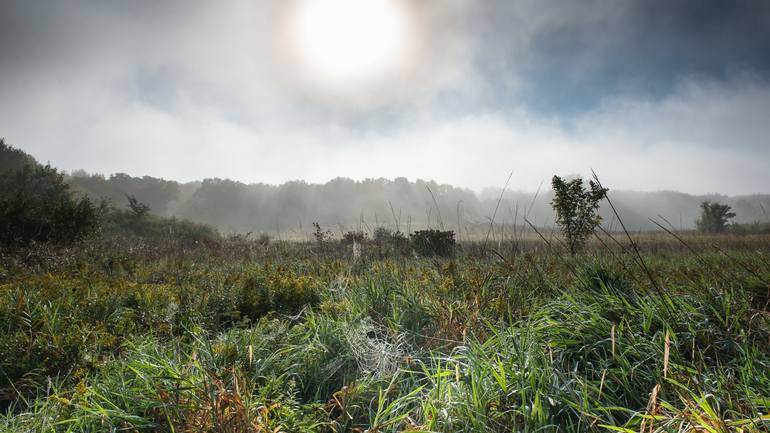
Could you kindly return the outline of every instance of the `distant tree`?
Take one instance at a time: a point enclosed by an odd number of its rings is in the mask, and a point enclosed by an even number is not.
[[[128,202],[129,209],[131,213],[136,219],[140,219],[147,215],[151,209],[149,205],[141,202],[133,195],[128,194],[130,195],[126,195]]]
[[[88,178],[90,175],[83,169],[77,169],[72,171],[69,175],[70,178]]]
[[[700,217],[696,220],[696,224],[699,231],[709,233],[718,233],[726,231],[728,220],[736,216],[729,205],[721,204],[717,202],[703,201],[700,206],[701,210]]]
[[[171,203],[180,198],[180,185],[176,182],[146,176],[142,177],[133,177],[123,173],[112,174],[109,178],[95,174],[91,175],[81,170],[76,170],[65,178],[74,190],[87,194],[92,200],[107,199],[114,204],[121,204],[120,209],[125,202],[125,196],[130,194],[141,198],[144,203],[148,204],[156,215],[168,215]]]
[[[589,189],[584,188],[582,178],[576,178],[567,182],[558,176],[553,176],[552,181],[552,187],[555,194],[551,204],[556,214],[556,222],[562,231],[571,253],[574,254],[582,248],[587,239],[601,222],[601,218],[598,214],[599,203],[606,195],[608,189],[602,187],[594,181],[589,181]]]

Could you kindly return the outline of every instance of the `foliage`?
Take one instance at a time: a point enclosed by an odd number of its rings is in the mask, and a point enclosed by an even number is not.
[[[122,209],[125,204],[125,197],[129,195],[134,196],[151,207],[157,215],[168,215],[172,209],[175,201],[179,200],[183,190],[183,186],[175,182],[148,176],[138,177],[133,177],[123,173],[115,173],[106,178],[101,175],[89,175],[82,171],[76,171],[64,179],[75,191],[82,192],[93,200],[106,200]]]
[[[8,172],[12,172],[20,170],[26,166],[33,166],[37,164],[34,158],[21,150],[14,147],[6,143],[4,139],[0,137],[0,174],[4,174]]]
[[[175,218],[166,218],[151,214],[149,205],[141,202],[133,195],[127,195],[128,210],[110,208],[103,217],[103,236],[137,237],[152,242],[169,242],[189,246],[200,243],[215,244],[221,239],[217,230],[209,226]]]
[[[391,216],[397,228],[420,227],[433,217],[461,214],[455,236],[488,232],[489,224],[481,222],[494,210],[500,197],[499,191],[486,190],[477,194],[472,191],[422,180],[410,181],[404,178],[353,180],[339,177],[322,184],[294,181],[279,185],[257,183],[247,184],[225,179],[208,179],[184,183],[145,176],[136,178],[120,172],[107,176],[76,171],[65,177],[73,191],[86,194],[93,202],[105,199],[121,210],[126,206],[125,195],[133,195],[160,216],[175,216],[214,226],[224,233],[268,232],[280,233],[285,240],[299,222],[316,221],[326,227],[345,225],[356,227],[381,225],[383,216]],[[613,199],[629,230],[648,230],[657,228],[648,219],[649,209],[666,216],[679,228],[693,228],[699,205],[704,199],[715,200],[714,196],[699,196],[670,191],[648,192],[616,191]],[[501,211],[510,207],[512,211],[526,202],[526,216],[531,221],[545,222],[552,219],[553,213],[547,195],[507,190],[499,206]],[[767,221],[767,211],[770,207],[770,195],[757,194],[737,197],[719,197],[719,201],[729,204],[740,217],[740,222]],[[496,224],[521,224],[524,212],[506,212],[497,217]],[[365,217],[374,216],[374,221],[362,221],[362,209]],[[427,203],[432,203],[430,215],[425,213]],[[438,200],[434,203],[429,191],[433,192]]]
[[[127,195],[128,205],[130,211],[134,218],[138,219],[142,218],[149,213],[151,209],[149,205],[141,202],[133,195]]]
[[[342,239],[343,244],[351,244],[356,243],[361,244],[367,240],[367,236],[365,232],[358,230],[360,231],[348,231],[343,234]]]
[[[261,317],[271,312],[294,315],[300,312],[304,307],[316,305],[319,300],[319,292],[318,281],[309,275],[297,275],[283,268],[273,270],[267,269],[256,270],[246,277],[241,290],[241,297],[237,305],[238,315],[255,321]]]
[[[409,239],[399,230],[394,231],[381,226],[375,229],[373,235],[373,242],[377,249],[377,253],[379,258],[388,257],[394,257],[403,256],[409,253]]]
[[[317,244],[321,246],[326,242],[330,240],[332,236],[331,232],[328,230],[323,230],[318,222],[313,222],[312,224],[314,228],[313,236]]]
[[[419,230],[414,232],[410,235],[410,239],[413,249],[419,254],[426,257],[433,256],[448,257],[452,255],[455,243],[454,232],[450,230],[448,231],[433,229]]]
[[[770,355],[767,280],[770,236],[680,235],[697,256],[677,240],[647,235],[634,237],[649,272],[667,283],[661,294],[623,245],[586,244],[586,254],[566,258],[548,251],[543,241],[504,261],[467,253],[464,243],[451,259],[419,258],[354,261],[315,254],[315,243],[275,242],[260,248],[244,237],[221,238],[219,245],[197,244],[183,249],[174,244],[104,238],[65,247],[38,245],[0,257],[0,403],[7,411],[0,419],[0,432],[134,431],[143,432],[322,432],[483,431],[500,432],[701,431],[759,433],[770,429]]]
[[[770,234],[770,222],[753,222],[755,223],[739,224],[731,224],[727,226],[727,231],[732,234],[745,235]]]
[[[589,188],[585,189],[581,177],[566,181],[558,176],[553,176],[552,181],[554,196],[551,204],[556,214],[556,221],[564,236],[570,252],[574,255],[582,247],[587,239],[601,222],[601,218],[598,214],[599,202],[605,197],[608,190],[592,180],[589,183]]]
[[[140,238],[152,242],[177,242],[189,246],[201,243],[214,244],[220,241],[220,236],[217,230],[210,226],[196,223],[186,220],[174,218],[166,218],[151,214],[146,214],[139,219],[134,211],[111,209],[103,216],[103,236],[111,236]]]
[[[695,221],[699,231],[707,233],[720,233],[726,231],[727,227],[727,221],[737,215],[732,212],[730,206],[716,202],[705,201],[700,204],[701,211],[699,219]]]
[[[389,215],[394,211],[405,216],[423,215],[426,202],[432,201],[428,189],[441,198],[440,214],[453,214],[457,201],[462,201],[467,209],[469,219],[482,212],[483,205],[473,191],[421,180],[411,182],[404,178],[388,179],[369,179],[358,181],[339,177],[323,184],[313,184],[300,181],[292,181],[279,185],[257,183],[247,184],[226,179],[211,178],[196,182],[182,183],[149,177],[134,177],[120,173],[108,177],[76,173],[67,178],[75,190],[84,192],[93,199],[105,198],[122,209],[127,194],[131,194],[151,206],[154,212],[162,216],[172,215],[217,227],[224,232],[285,232],[299,221],[317,221],[323,226],[329,227],[339,223],[348,224],[360,222],[361,210],[365,209],[367,214]],[[388,202],[397,207],[393,211]]]
[[[0,244],[8,246],[22,246],[34,242],[46,242],[69,243],[82,238],[92,233],[97,229],[100,215],[102,209],[85,197],[76,197],[70,191],[61,174],[54,168],[37,164],[32,158],[0,141],[0,160],[8,159],[4,164],[6,171],[0,172]]]

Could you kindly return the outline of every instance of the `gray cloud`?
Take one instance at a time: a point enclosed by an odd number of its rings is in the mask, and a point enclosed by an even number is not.
[[[729,79],[736,71],[751,70],[766,76],[770,69],[770,3],[758,1],[721,2],[692,0],[670,1],[662,0],[621,2],[609,0],[596,0],[568,2],[527,0],[516,2],[502,1],[487,5],[478,27],[485,29],[478,38],[489,80],[512,73],[519,77],[520,85],[515,91],[515,96],[526,101],[531,108],[550,113],[568,112],[575,113],[599,105],[604,98],[618,93],[662,97],[673,91],[682,77],[699,76],[714,79]]]
[[[368,88],[324,86],[314,80],[314,71],[298,65],[287,43],[286,24],[293,2],[244,1],[96,2],[74,0],[65,2],[0,2],[0,134],[42,160],[67,169],[144,174],[184,180],[218,176],[250,182],[278,182],[299,178],[321,182],[337,176],[429,178],[479,189],[502,182],[511,169],[518,187],[531,190],[552,174],[597,171],[612,185],[628,189],[739,193],[767,192],[770,125],[764,120],[770,112],[770,9],[765,2],[587,2],[499,1],[479,3],[462,0],[408,3],[413,37],[408,67]]]

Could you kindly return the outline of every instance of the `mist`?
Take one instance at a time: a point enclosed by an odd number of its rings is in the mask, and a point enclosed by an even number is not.
[[[295,238],[309,235],[314,221],[338,235],[348,231],[372,232],[376,227],[386,227],[407,233],[427,227],[453,230],[460,236],[478,237],[494,219],[496,226],[534,226],[544,228],[554,227],[554,215],[550,202],[553,195],[547,182],[538,192],[504,191],[499,188],[488,188],[478,193],[468,189],[419,179],[411,181],[406,178],[353,180],[346,178],[337,178],[322,184],[293,181],[277,185],[263,184],[247,184],[226,179],[207,179],[198,182],[182,183],[149,177],[134,177],[124,174],[110,176],[90,175],[82,171],[71,174],[67,179],[74,189],[86,194],[94,200],[106,200],[120,208],[127,205],[126,196],[131,195],[150,206],[153,212],[163,216],[173,216],[215,226],[225,233],[267,233],[278,236],[283,235]],[[642,192],[611,189],[609,194],[619,215],[615,214],[605,202],[600,210],[606,229],[612,231],[621,230],[618,215],[629,230],[655,230],[659,228],[649,218],[677,230],[694,229],[701,201],[717,201],[730,205],[737,214],[734,223],[769,222],[770,195],[731,196],[717,195],[692,195],[674,191]]]

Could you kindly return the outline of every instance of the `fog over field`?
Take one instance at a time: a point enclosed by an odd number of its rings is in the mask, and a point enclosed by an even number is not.
[[[85,193],[95,200],[107,199],[118,207],[126,207],[126,195],[134,195],[160,215],[181,217],[217,226],[224,232],[310,233],[311,223],[317,222],[339,234],[348,230],[360,229],[370,232],[378,226],[401,229],[445,226],[461,233],[481,225],[488,225],[501,197],[501,188],[487,188],[480,192],[435,182],[402,178],[357,181],[339,177],[321,185],[295,181],[278,185],[246,184],[229,180],[207,179],[201,182],[181,183],[148,177],[140,178],[122,174],[109,177],[92,176],[80,171],[67,179],[74,189]],[[696,196],[672,191],[646,192],[611,190],[610,196],[626,227],[633,230],[649,230],[658,228],[649,218],[664,222],[663,217],[676,229],[693,229],[699,212],[699,204],[705,200],[718,201],[732,206],[738,223],[770,222],[770,195],[725,196],[714,194]],[[550,203],[553,194],[548,183],[544,183],[540,191],[524,192],[506,189],[494,220],[499,224],[526,225],[525,218],[538,227],[551,227],[555,221]],[[605,202],[600,211],[608,229],[620,229],[617,219]]]

